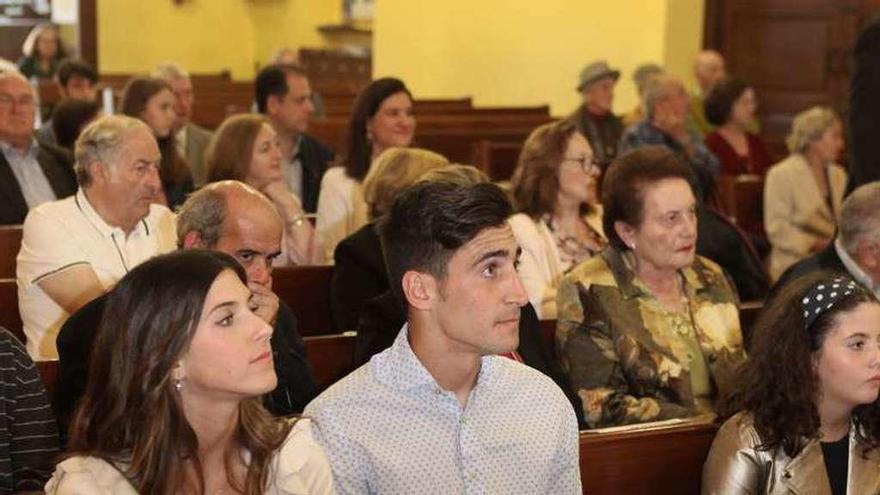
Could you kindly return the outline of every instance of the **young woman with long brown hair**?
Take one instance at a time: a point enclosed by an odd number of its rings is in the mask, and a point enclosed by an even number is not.
[[[45,489],[48,494],[112,493],[117,494],[333,494],[331,471],[324,453],[312,440],[309,420],[273,419],[261,404],[260,396],[276,387],[276,378],[270,346],[271,327],[252,312],[244,269],[227,254],[197,250],[184,250],[150,259],[127,274],[110,295],[92,355],[89,382],[71,426],[68,458],[60,463]]]

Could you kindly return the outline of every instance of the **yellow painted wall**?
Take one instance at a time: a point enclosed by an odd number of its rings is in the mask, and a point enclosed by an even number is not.
[[[378,0],[374,24],[374,76],[394,75],[403,78],[418,97],[429,98],[472,96],[477,105],[531,105],[550,104],[553,115],[565,115],[578,105],[580,97],[575,90],[578,73],[586,63],[601,58],[623,71],[616,93],[615,108],[617,113],[627,112],[635,106],[637,99],[631,77],[632,70],[639,64],[650,61],[670,65],[676,72],[686,65],[702,42],[702,0],[589,0],[577,2],[569,0],[445,0],[441,2],[426,0]],[[673,18],[690,8],[687,22]],[[685,53],[670,53],[686,47]]]
[[[316,29],[320,25],[339,23],[342,15],[341,1],[333,0],[263,0],[254,2],[247,2],[250,11],[255,40],[255,62],[260,66],[264,65],[280,46],[287,46],[297,49],[301,47],[320,47],[329,46],[329,42]]]
[[[696,83],[693,73],[693,60],[702,47],[703,20],[705,5],[704,0],[668,0],[664,64],[668,71],[683,78],[687,88],[696,88]]]
[[[109,73],[145,73],[158,63],[167,60],[176,61],[193,73],[207,73],[230,70],[234,79],[252,79],[257,66],[263,64],[281,45],[316,47],[327,46],[326,42],[316,30],[319,25],[339,22],[341,15],[341,2],[334,0],[188,0],[179,5],[169,0],[98,0],[98,39],[100,72]]]

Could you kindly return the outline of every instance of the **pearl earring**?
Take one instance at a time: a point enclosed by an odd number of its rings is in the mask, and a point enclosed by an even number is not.
[[[174,387],[176,391],[176,392],[180,393],[183,387],[183,380],[179,378],[175,378],[177,379],[174,379]]]

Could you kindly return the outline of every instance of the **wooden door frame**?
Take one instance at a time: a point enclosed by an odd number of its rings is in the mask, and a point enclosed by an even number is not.
[[[723,16],[725,0],[705,0],[703,26],[703,49],[713,49],[718,50],[721,46],[723,39],[723,29],[724,21]]]
[[[79,0],[78,40],[78,46],[80,57],[94,65],[97,70],[99,66],[97,39],[97,0]]]

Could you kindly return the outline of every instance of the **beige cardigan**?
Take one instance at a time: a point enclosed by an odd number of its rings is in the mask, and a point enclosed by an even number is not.
[[[766,176],[764,190],[764,221],[767,235],[772,247],[769,266],[771,278],[776,281],[787,268],[810,254],[810,247],[821,238],[833,238],[847,181],[847,175],[843,168],[834,164],[827,167],[831,199],[834,208],[833,212],[822,197],[807,161],[801,154],[793,154],[771,167]]]

